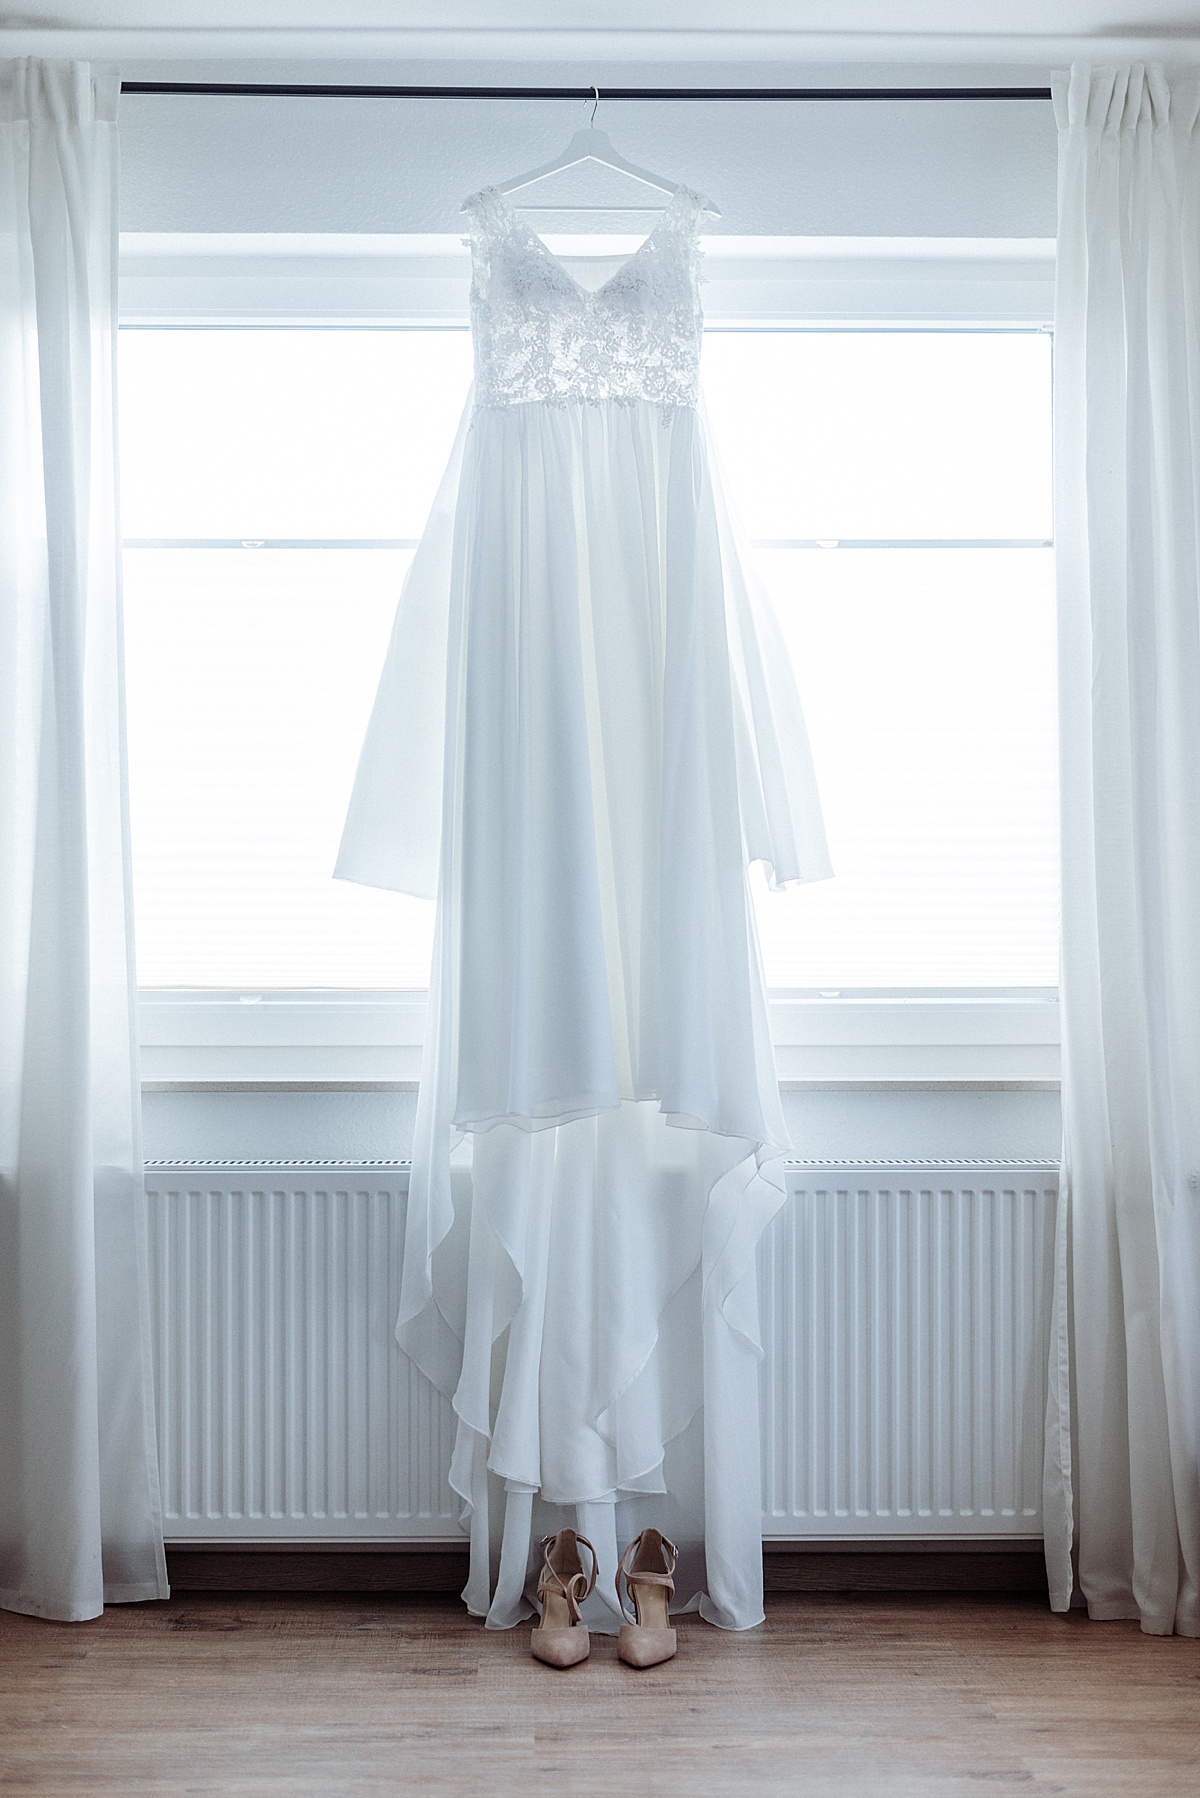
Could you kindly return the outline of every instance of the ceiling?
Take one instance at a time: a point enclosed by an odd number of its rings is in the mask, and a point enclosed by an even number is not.
[[[1191,35],[1200,31],[1198,0],[585,0],[421,0],[47,0],[24,0],[19,6],[0,6],[0,27],[143,30],[384,30],[605,32],[718,31],[886,35],[1009,36]]]

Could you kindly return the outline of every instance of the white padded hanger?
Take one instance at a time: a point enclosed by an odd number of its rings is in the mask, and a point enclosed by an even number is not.
[[[600,98],[596,88],[590,124],[575,133],[562,152],[549,162],[495,184],[499,192],[511,197],[556,174],[592,161],[631,178],[663,195],[672,196],[682,184],[630,162],[616,150],[606,132],[595,126],[595,114]],[[602,212],[607,214],[642,213],[655,208],[641,200],[622,205],[572,204],[559,201],[552,203],[520,202],[524,209],[534,211]],[[709,201],[705,210],[714,217],[720,217],[719,209]]]

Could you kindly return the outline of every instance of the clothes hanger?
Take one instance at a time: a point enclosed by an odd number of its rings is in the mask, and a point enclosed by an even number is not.
[[[594,124],[600,97],[599,87],[593,87],[594,97],[589,125],[576,132],[561,154],[545,164],[496,184],[497,190],[507,198],[555,174],[571,169],[587,161],[593,161],[631,178],[663,195],[673,196],[681,185],[629,161],[618,152],[605,132]],[[542,212],[603,213],[610,214],[643,213],[655,207],[631,203],[624,205],[566,204],[560,201],[554,203],[520,202],[523,210]],[[719,209],[710,201],[706,201],[705,211],[715,219],[721,216]]]

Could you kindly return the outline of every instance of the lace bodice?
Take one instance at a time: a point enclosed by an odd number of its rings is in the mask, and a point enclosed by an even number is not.
[[[687,188],[677,189],[644,243],[595,292],[584,289],[496,189],[489,188],[463,202],[471,222],[473,273],[471,304],[477,407],[499,407],[539,401],[556,403],[648,400],[671,408],[696,406],[702,314],[699,297],[697,234],[705,200]]]

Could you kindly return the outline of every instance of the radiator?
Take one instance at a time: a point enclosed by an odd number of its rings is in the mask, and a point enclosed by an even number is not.
[[[1057,1173],[1039,1164],[874,1164],[791,1168],[791,1199],[761,1244],[764,1535],[775,1540],[1039,1535],[1043,1403]],[[432,1541],[462,1538],[447,1477],[455,1421],[450,1408],[394,1345],[407,1168],[384,1163],[178,1163],[147,1168],[152,1334],[165,1533],[171,1542]]]
[[[760,1247],[760,1312],[765,1352],[762,1377],[764,1534],[768,1539],[1040,1535],[1042,1465],[1057,1169],[1034,1166],[951,1164],[918,1167],[893,1164],[795,1169],[792,1196]]]
[[[390,1164],[192,1165],[147,1168],[151,1312],[164,1528],[168,1541],[458,1538],[457,1503],[446,1484],[455,1423],[450,1408],[395,1345],[407,1170]]]

